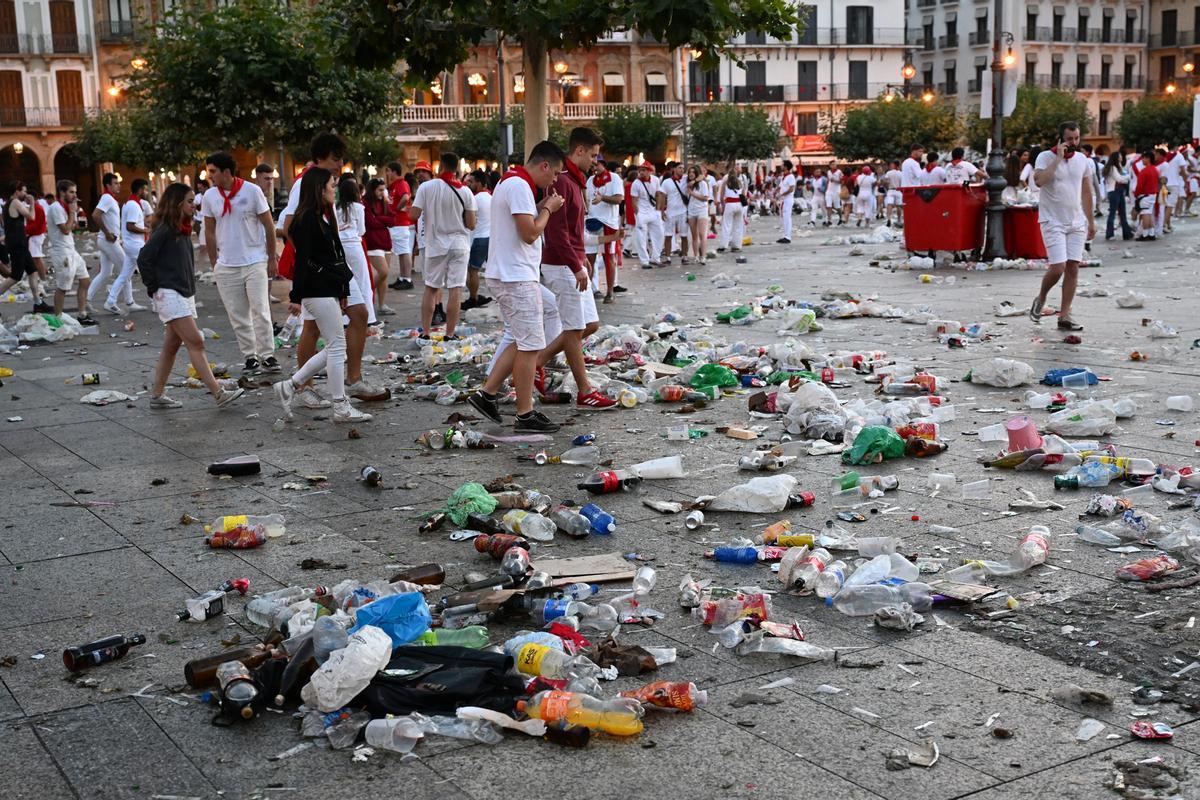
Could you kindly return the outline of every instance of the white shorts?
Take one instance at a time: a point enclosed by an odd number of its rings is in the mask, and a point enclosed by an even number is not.
[[[1140,214],[1152,215],[1154,210],[1156,195],[1143,195],[1135,197],[1135,209]]]
[[[197,317],[195,301],[194,297],[184,297],[176,291],[171,289],[161,288],[152,296],[152,305],[160,320],[164,325],[176,319],[191,317]]]
[[[425,259],[423,277],[424,286],[428,288],[451,289],[465,286],[468,270],[469,248],[451,250],[445,253],[434,256],[426,254]]]
[[[581,331],[589,322],[598,320],[594,299],[590,287],[582,292],[578,290],[574,275],[568,267],[544,264],[541,268],[543,285],[553,293],[558,309],[563,331]]]
[[[903,206],[903,195],[901,191],[892,189],[889,189],[886,194],[885,199],[885,206]]]
[[[1179,200],[1183,199],[1184,187],[1180,186],[1169,185],[1165,188],[1167,189],[1166,203],[1169,208],[1173,209]]]
[[[840,209],[842,206],[840,187],[836,190],[831,189],[826,191],[825,198],[826,207],[833,209]]]
[[[664,224],[664,235],[668,237],[676,237],[687,238],[689,234],[686,211],[686,213],[668,217]]]
[[[44,258],[43,248],[46,236],[46,234],[41,234],[27,238],[30,256],[36,258]]]
[[[85,260],[74,250],[61,254],[51,254],[50,263],[54,273],[56,289],[63,291],[69,291],[77,279],[88,279],[88,272]]]
[[[1087,235],[1087,223],[1083,222],[1072,226],[1041,222],[1040,226],[1049,264],[1058,264],[1070,261],[1082,261]]]
[[[411,254],[413,245],[412,226],[396,226],[388,229],[392,242],[392,253],[399,255]]]
[[[368,257],[372,257],[385,258],[387,254],[387,251],[381,250],[368,250],[367,253]]]
[[[873,202],[873,197],[868,193],[861,193],[853,198],[853,206],[855,213],[862,215],[868,214],[871,210]]]
[[[546,332],[543,320],[543,305],[542,286],[536,281],[503,282],[497,279],[487,278],[487,284],[500,310],[506,332],[516,344],[518,350],[523,352],[540,351],[546,346]]]
[[[599,321],[598,311],[595,300],[595,296],[593,293],[594,285],[592,285],[583,293],[584,313],[584,319],[585,325],[597,322]]]
[[[585,230],[584,235],[584,241],[585,255],[598,255],[600,251],[599,235]]]

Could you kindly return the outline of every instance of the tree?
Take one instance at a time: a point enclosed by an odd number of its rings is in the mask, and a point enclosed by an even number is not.
[[[145,66],[130,73],[126,110],[102,116],[104,122],[129,125],[148,123],[148,130],[161,131],[174,150],[196,152],[214,149],[257,148],[276,143],[291,145],[306,142],[317,132],[331,129],[350,135],[376,129],[399,82],[387,68],[362,69],[346,58],[348,33],[338,27],[341,19],[321,4],[288,4],[270,0],[244,0],[228,4],[180,4],[157,24],[155,34],[145,38],[138,53]],[[139,153],[134,163],[160,167]]]
[[[1021,84],[1018,88],[1014,112],[1003,121],[1003,142],[1006,148],[1049,147],[1058,142],[1058,124],[1067,121],[1078,121],[1083,136],[1088,133],[1091,123],[1086,100],[1072,92]],[[969,122],[967,136],[970,146],[981,152],[986,152],[987,142],[991,132],[991,119],[975,119]]]
[[[852,160],[880,159],[888,161],[907,157],[911,144],[918,143],[935,152],[950,148],[958,139],[961,129],[959,118],[953,106],[943,103],[927,103],[917,98],[895,97],[889,101],[881,98],[869,104],[848,111],[840,116],[824,119],[823,132],[837,158]]]
[[[787,0],[713,0],[699,4],[691,0],[612,0],[608,2],[566,2],[559,0],[330,0],[328,6],[341,16],[355,58],[367,67],[389,66],[402,59],[407,64],[409,82],[430,81],[466,60],[469,48],[479,44],[492,32],[514,40],[522,47],[524,62],[524,112],[529,123],[524,144],[525,152],[547,135],[547,69],[549,52],[591,48],[604,33],[617,29],[637,30],[672,48],[688,47],[698,51],[700,64],[707,68],[717,67],[719,54],[729,50],[729,41],[749,30],[758,30],[780,39],[791,39],[797,26],[797,7]]]
[[[1160,144],[1175,145],[1192,140],[1192,96],[1184,94],[1180,96],[1149,95],[1124,110],[1116,122],[1116,133],[1124,145],[1137,148],[1151,147]]]
[[[780,127],[759,107],[739,107],[732,104],[719,103],[692,116],[688,125],[687,151],[690,157],[709,163],[732,162],[739,158],[746,159],[769,158],[775,154],[780,144]]]
[[[672,130],[671,124],[660,114],[629,106],[605,107],[597,121],[597,128],[604,141],[603,151],[610,157],[632,156],[639,153],[659,155],[663,151]]]
[[[143,167],[154,170],[198,161],[204,155],[179,137],[172,126],[162,126],[145,108],[135,107],[103,110],[86,116],[76,134],[75,151],[83,164],[90,165],[106,162]]]
[[[498,114],[456,123],[450,128],[448,145],[450,149],[462,158],[470,160],[502,161],[500,123]],[[565,149],[569,133],[561,120],[556,117],[549,120],[549,139]],[[524,140],[525,125],[523,112],[519,108],[507,116],[513,127],[513,142],[518,143]],[[519,164],[524,162],[523,151],[510,154],[510,162]]]

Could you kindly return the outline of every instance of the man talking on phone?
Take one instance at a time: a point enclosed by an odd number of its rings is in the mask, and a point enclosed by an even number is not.
[[[1077,284],[1079,264],[1082,260],[1085,244],[1095,236],[1094,205],[1088,159],[1077,151],[1081,135],[1078,122],[1068,121],[1058,125],[1058,145],[1039,154],[1034,167],[1034,182],[1040,190],[1038,215],[1049,266],[1030,310],[1030,316],[1034,323],[1040,323],[1044,304],[1051,289],[1062,279],[1062,296],[1057,325],[1060,330],[1079,331],[1084,328],[1072,319],[1071,310]]]

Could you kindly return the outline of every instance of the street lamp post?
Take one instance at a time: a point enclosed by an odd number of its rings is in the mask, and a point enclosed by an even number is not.
[[[986,236],[982,258],[986,260],[1007,257],[1004,239],[1003,224],[1004,205],[1002,195],[1006,182],[1004,175],[1005,162],[1002,135],[1003,108],[1004,62],[1002,52],[1002,41],[1011,41],[1011,35],[1000,31],[1004,0],[995,0],[993,22],[992,61],[991,65],[992,93],[991,99],[992,145],[986,165],[988,177],[984,184],[988,194],[986,210]]]

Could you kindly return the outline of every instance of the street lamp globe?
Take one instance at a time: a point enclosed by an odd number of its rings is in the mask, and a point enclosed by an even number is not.
[[[1195,67],[1194,63],[1190,62],[1183,63],[1182,68],[1184,72],[1190,74],[1194,71]]]
[[[1165,93],[1169,95],[1173,95],[1177,90],[1177,86],[1173,83],[1168,83],[1164,88]]]
[[[916,74],[916,67],[910,63],[905,63],[901,72],[903,79],[910,80],[914,78]]]
[[[934,95],[932,91],[925,90],[921,97],[922,101],[926,103],[932,103],[934,99]]]
[[[569,67],[566,62],[561,60],[555,62],[553,66],[554,70],[558,75],[562,75],[567,72]]]

